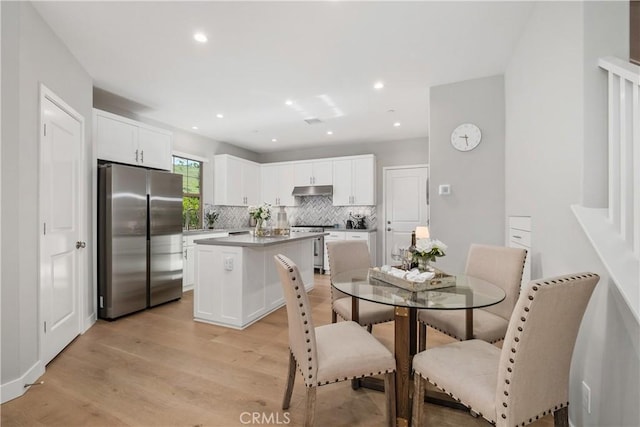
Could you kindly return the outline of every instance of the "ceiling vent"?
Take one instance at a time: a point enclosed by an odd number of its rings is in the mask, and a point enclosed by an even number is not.
[[[324,123],[318,118],[307,118],[309,119],[304,119],[305,122],[310,125],[314,125]]]

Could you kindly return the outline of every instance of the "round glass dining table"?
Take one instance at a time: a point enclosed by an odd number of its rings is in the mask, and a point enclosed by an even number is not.
[[[505,299],[506,295],[503,289],[491,283],[478,278],[464,275],[455,275],[455,284],[449,287],[431,290],[424,290],[413,292],[369,276],[369,269],[358,269],[332,275],[331,281],[334,288],[352,297],[352,320],[358,322],[358,300],[364,300],[394,306],[395,319],[394,350],[397,368],[396,373],[396,401],[397,423],[398,427],[409,426],[411,422],[411,401],[410,397],[412,361],[417,349],[417,309],[444,310],[466,310],[466,339],[473,339],[473,309],[495,305]]]

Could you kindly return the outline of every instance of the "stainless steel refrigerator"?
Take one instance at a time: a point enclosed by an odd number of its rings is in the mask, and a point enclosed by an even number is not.
[[[182,294],[182,176],[172,173],[116,164],[99,165],[98,183],[98,313],[100,318],[112,319],[180,298]]]

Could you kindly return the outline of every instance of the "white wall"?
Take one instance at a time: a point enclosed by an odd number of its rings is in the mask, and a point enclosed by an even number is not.
[[[337,145],[299,150],[289,150],[278,152],[264,153],[259,156],[258,161],[264,163],[324,158],[365,154],[374,154],[376,158],[376,198],[377,202],[376,215],[378,227],[377,232],[377,264],[382,265],[384,253],[382,246],[384,231],[383,181],[384,177],[383,168],[391,166],[420,165],[428,165],[429,157],[428,137],[378,143],[361,143]]]
[[[437,260],[437,266],[447,271],[464,271],[468,249],[471,243],[503,245],[505,224],[504,209],[504,116],[504,81],[501,75],[433,87],[430,90],[430,154],[432,161],[430,171],[430,209],[431,213],[430,234],[450,246],[446,256]],[[450,142],[450,134],[458,125],[469,122],[477,125],[482,131],[481,143],[472,151],[461,152],[453,148]],[[438,195],[438,186],[447,183],[451,186],[451,196]]]
[[[506,215],[532,215],[532,276],[538,278],[582,271],[594,271],[602,276],[585,314],[574,353],[570,382],[570,420],[574,426],[640,426],[639,394],[640,362],[638,349],[639,331],[638,323],[607,276],[602,265],[570,210],[570,204],[601,205],[606,195],[602,181],[606,170],[601,163],[606,132],[606,114],[598,103],[603,101],[602,75],[598,76],[595,56],[603,54],[628,55],[628,2],[540,2],[535,4],[531,17],[515,50],[505,74],[506,114]],[[590,415],[582,406],[582,380],[591,388],[592,407]]]
[[[43,83],[85,117],[86,155],[91,155],[91,115],[92,79],[40,17],[29,2],[1,2],[2,12],[2,168],[2,209],[1,238],[2,252],[1,281],[2,301],[1,370],[0,379],[4,393],[9,382],[20,380],[15,385],[21,393],[24,389],[20,381],[31,382],[43,367],[39,366],[38,275],[38,251],[39,233],[38,200],[39,116],[39,84]],[[85,290],[87,311],[83,315],[84,319],[92,317],[94,297],[89,277],[80,281]],[[86,182],[90,182],[90,168],[85,168]],[[89,235],[83,238],[91,248],[92,241]],[[90,200],[87,194],[87,209],[90,213]],[[84,224],[85,230],[90,230],[89,224]]]

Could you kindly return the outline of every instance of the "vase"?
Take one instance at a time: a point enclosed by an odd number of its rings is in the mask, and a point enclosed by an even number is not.
[[[429,264],[429,258],[424,256],[418,256],[417,259],[417,267],[419,271],[423,272],[427,271],[431,271],[433,270],[431,266]]]
[[[257,219],[254,231],[254,236],[259,237],[263,237],[264,235],[264,224],[262,219]]]

